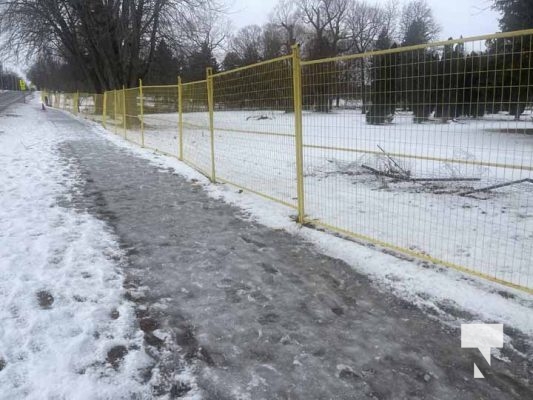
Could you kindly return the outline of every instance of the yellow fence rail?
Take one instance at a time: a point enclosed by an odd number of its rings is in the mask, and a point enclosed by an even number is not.
[[[295,209],[299,223],[320,227],[401,253],[528,292],[533,294],[533,30],[524,30],[316,60],[301,60],[299,46],[292,48],[292,54],[245,67],[221,72],[206,71],[206,80],[185,83],[178,77],[175,85],[124,88],[99,94],[83,93],[43,93],[43,102],[99,122],[107,129],[136,144],[178,158],[217,182],[226,183]]]

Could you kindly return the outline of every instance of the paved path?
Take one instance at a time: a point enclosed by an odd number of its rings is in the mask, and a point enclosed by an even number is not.
[[[461,350],[459,332],[440,324],[408,303],[373,288],[369,281],[342,262],[320,254],[309,244],[282,231],[276,231],[243,219],[240,210],[207,196],[200,187],[171,172],[156,167],[90,132],[84,125],[59,112],[50,111],[47,115],[58,127],[72,132],[72,139],[62,145],[60,150],[69,163],[81,172],[83,197],[74,198],[76,207],[85,207],[109,224],[127,251],[128,288],[138,303],[141,326],[146,332],[147,343],[156,347],[161,344],[151,332],[156,327],[171,333],[180,350],[174,361],[178,368],[182,359],[196,367],[198,384],[206,399],[520,399],[533,398],[533,390],[527,377],[533,368],[532,362],[510,352],[511,363],[494,360],[490,369],[476,350]],[[486,380],[473,380],[474,360],[486,375]],[[171,393],[177,397],[187,392],[187,388],[174,385]]]

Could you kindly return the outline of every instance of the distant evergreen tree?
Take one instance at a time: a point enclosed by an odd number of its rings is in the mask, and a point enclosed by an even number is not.
[[[391,48],[393,44],[393,41],[387,29],[388,28],[383,28],[380,33],[378,37],[374,46],[375,50],[385,50]]]
[[[371,76],[372,81],[371,88],[371,105],[366,115],[366,120],[368,124],[383,124],[392,121],[396,107],[396,96],[397,92],[396,88],[397,76],[397,59],[398,55],[395,53],[372,57]],[[380,46],[386,45],[388,38],[384,35],[380,35],[381,41]],[[396,43],[391,48],[397,48]]]
[[[402,43],[402,46],[410,46],[420,44],[428,43],[431,38],[428,33],[427,28],[423,20],[416,19],[412,21],[404,35]]]
[[[533,60],[531,60],[530,46],[531,36],[524,36],[517,38],[505,38],[493,40],[488,42],[488,83],[486,88],[488,101],[487,107],[487,111],[491,113],[496,113],[502,111],[506,111],[518,120],[524,111],[527,104],[532,102],[533,98],[533,94],[530,89],[530,85],[533,80],[533,72],[530,67]]]
[[[414,112],[414,122],[420,122],[428,118],[432,111],[435,100],[437,84],[434,79],[438,68],[438,56],[425,50],[418,50],[402,53],[400,61],[400,68],[397,86],[399,94],[398,99],[403,105],[405,111],[408,107]],[[435,20],[431,9],[425,0],[413,0],[404,6],[400,22],[400,31],[402,35],[402,46],[410,46],[424,44],[436,38],[440,28]]]
[[[427,120],[433,110],[437,94],[437,78],[439,65],[438,55],[426,49],[408,51],[401,55],[399,85],[400,100],[413,111],[415,124]],[[402,44],[404,46],[409,46],[427,43],[431,36],[425,21],[417,18],[411,21],[405,32]]]
[[[464,75],[463,106],[462,114],[468,116],[476,118],[484,115],[486,111],[489,100],[488,93],[486,89],[489,85],[488,56],[486,52],[482,53],[472,52],[466,56],[465,61]]]
[[[412,0],[403,7],[400,23],[400,32],[402,36],[402,46],[406,46],[426,43],[437,38],[440,28],[434,18],[432,10],[425,0]]]
[[[504,31],[510,31],[533,28],[533,0],[494,0],[493,7],[495,9],[502,13],[502,16],[499,20],[500,28]]]
[[[172,51],[165,41],[166,40],[161,40],[158,45],[155,52],[153,61],[150,67],[147,75],[144,80],[144,83],[148,85],[171,85],[176,84],[178,75],[180,74],[180,62],[174,55]]]
[[[304,103],[309,106],[314,106],[316,111],[328,113],[331,109],[331,102],[334,96],[332,88],[336,79],[335,63],[331,62],[326,63],[318,64],[307,66],[304,70],[303,78],[304,80]],[[309,41],[307,49],[309,59],[316,59],[334,57],[336,54],[336,49],[328,39],[322,36],[315,36]]]
[[[437,77],[434,80],[437,86],[432,90],[436,91],[435,113],[435,117],[445,120],[454,119],[457,115],[457,89],[458,80],[455,74],[458,73],[457,68],[458,56],[454,50],[453,44],[444,46],[443,53],[438,65]]]
[[[238,54],[235,52],[231,51],[227,53],[226,54],[222,63],[222,67],[225,71],[237,68],[243,65],[242,61]]]
[[[495,84],[492,90],[495,102],[494,111],[507,111],[517,119],[519,119],[527,104],[533,102],[533,94],[528,86],[528,82],[533,82],[533,71],[531,71],[531,58],[532,36],[528,35],[513,39],[503,39],[494,41],[490,44],[492,56],[491,64],[495,69]],[[533,28],[533,0],[494,0],[493,8],[503,13],[498,22],[502,31],[510,31]],[[503,85],[498,88],[497,83]]]
[[[386,26],[385,26],[380,32],[376,41],[373,46],[374,50],[385,50],[390,49],[393,45],[393,41]],[[367,63],[365,59],[361,59],[360,62],[361,77],[361,81],[362,107],[362,113],[365,114],[367,110],[367,87],[365,75],[365,71],[367,68]],[[372,66],[373,61],[370,59],[370,66]],[[374,106],[373,112],[378,112]],[[372,97],[372,92],[370,89],[370,97]],[[394,90],[396,90],[396,84],[394,84]],[[395,72],[395,79],[397,74]],[[370,118],[371,121],[374,118]]]
[[[264,26],[262,34],[262,58],[266,60],[279,57],[283,55],[284,46],[284,42],[283,33],[279,27],[273,24],[268,24]]]
[[[451,98],[455,105],[454,114],[455,117],[466,115],[466,110],[465,101],[467,87],[466,84],[466,56],[464,46],[464,44],[460,43],[455,45],[453,57],[455,61],[453,62],[451,70],[453,90]]]
[[[427,120],[432,112],[434,111],[437,100],[437,90],[438,80],[437,80],[439,64],[439,57],[436,52],[428,50],[417,50],[410,53],[410,62],[408,66],[407,87],[407,102],[410,106],[413,113],[413,120],[416,124]]]
[[[218,71],[219,67],[217,61],[212,52],[212,51],[207,43],[203,43],[200,48],[200,49],[190,54],[183,72],[183,77],[185,81],[197,81],[206,79],[206,68],[213,68],[214,73]]]

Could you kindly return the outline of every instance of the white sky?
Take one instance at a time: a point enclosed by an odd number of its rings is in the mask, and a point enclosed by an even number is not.
[[[442,29],[440,35],[440,39],[446,39],[449,37],[457,38],[462,35],[464,37],[493,33],[499,31],[498,23],[497,21],[499,14],[490,9],[491,0],[426,0],[432,9],[435,17]],[[261,25],[268,21],[269,14],[277,3],[277,0],[233,0],[232,12],[230,17],[236,29],[252,24],[256,24]],[[388,0],[366,0],[369,4],[376,3],[384,3]],[[407,0],[398,0],[399,3],[404,4]]]

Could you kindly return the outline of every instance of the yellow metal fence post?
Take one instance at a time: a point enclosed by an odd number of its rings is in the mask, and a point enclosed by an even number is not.
[[[214,133],[214,95],[213,91],[214,87],[213,82],[213,78],[212,74],[213,72],[212,68],[207,68],[207,93],[208,97],[209,119],[210,138],[211,156],[211,181],[216,184],[215,158]]]
[[[183,110],[183,106],[182,102],[183,98],[183,92],[182,81],[181,77],[178,77],[178,113],[179,117],[178,121],[179,137],[179,160],[183,161],[183,113],[182,115]]]
[[[139,88],[140,104],[141,134],[141,147],[145,147],[144,126],[144,103],[143,92],[142,79],[139,79]]]
[[[73,106],[74,110],[74,115],[78,115],[79,113],[79,91],[77,91],[74,96]]]
[[[294,45],[292,48],[292,64],[293,86],[293,94],[294,110],[296,161],[297,187],[298,219],[298,223],[303,224],[305,220],[304,178],[303,173],[303,135],[302,112],[302,75],[300,49],[299,45]]]
[[[106,128],[106,122],[107,104],[107,91],[105,91],[103,95],[103,101],[102,120],[102,124],[105,130]]]
[[[114,94],[114,108],[114,133],[117,134],[117,92],[115,88],[113,92]]]
[[[123,119],[123,126],[124,134],[124,138],[127,139],[127,135],[126,116],[126,102],[125,87],[123,84],[122,93]]]

